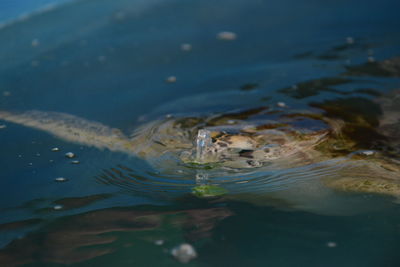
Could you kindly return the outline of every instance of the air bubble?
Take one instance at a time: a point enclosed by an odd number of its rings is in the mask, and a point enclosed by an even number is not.
[[[187,243],[185,243],[178,246],[177,246],[171,250],[171,255],[175,257],[179,262],[183,263],[187,263],[197,257],[197,253],[193,246]]]
[[[164,240],[160,240],[162,239],[154,241],[154,244],[160,246],[164,244]]]
[[[326,245],[326,246],[330,248],[334,248],[338,245],[337,244],[336,242],[329,241],[331,242],[327,242]]]
[[[52,208],[55,210],[59,210],[63,209],[63,206],[61,205],[56,205]]]
[[[279,107],[284,108],[288,107],[287,106],[286,103],[282,102],[278,102],[276,105]]]
[[[58,177],[54,179],[56,182],[64,182],[68,181],[68,179],[63,177]]]
[[[71,152],[68,152],[64,155],[68,158],[74,158],[75,156],[75,154]]]
[[[223,31],[217,34],[217,39],[219,40],[228,41],[232,41],[237,39],[237,34],[233,32],[227,31]]]
[[[166,78],[166,82],[169,83],[175,83],[177,80],[178,79],[174,76],[170,76]]]
[[[181,45],[181,50],[187,52],[192,50],[192,45],[188,43],[184,43],[182,44]]]
[[[353,37],[347,37],[346,39],[346,43],[350,45],[353,44],[354,44],[355,41]]]
[[[36,39],[33,39],[31,43],[32,47],[36,47],[40,45],[40,43],[39,39],[35,38]]]

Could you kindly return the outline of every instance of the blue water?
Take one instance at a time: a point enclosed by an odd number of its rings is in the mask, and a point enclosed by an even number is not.
[[[384,94],[400,87],[399,72],[389,77],[373,73],[349,74],[348,67],[361,66],[369,60],[380,61],[400,55],[400,37],[399,2],[394,0],[372,1],[357,1],[273,0],[267,1],[223,0],[219,1],[129,0],[79,0],[61,4],[52,9],[14,20],[21,14],[40,9],[45,4],[65,1],[33,1],[8,1],[0,4],[0,22],[10,22],[0,29],[0,111],[18,111],[37,110],[63,112],[120,129],[128,134],[142,124],[169,114],[196,114],[253,108],[281,101],[297,109],[310,109],[313,103],[349,97],[331,90],[317,89],[311,93],[298,96],[285,92],[285,88],[326,77],[350,77],[351,81],[327,86],[372,101],[373,96],[353,90],[368,89]],[[305,202],[296,195],[296,186],[287,192],[291,197],[280,199],[276,194],[252,202],[245,198],[201,199],[190,194],[194,177],[188,176],[177,190],[153,190],[154,180],[166,178],[142,159],[124,154],[68,142],[45,132],[0,120],[0,130],[0,266],[59,266],[66,264],[81,266],[182,266],[168,251],[180,243],[187,242],[194,245],[199,255],[189,266],[399,266],[399,206],[391,197],[368,194],[335,194],[325,197],[324,191]],[[120,170],[120,166],[129,167],[136,175],[132,184],[100,179],[101,175],[110,175],[110,170]],[[237,33],[237,39],[232,41],[217,40],[216,35],[223,30]],[[63,153],[74,151],[80,164],[71,164]],[[182,43],[191,43],[192,51],[181,51]],[[68,183],[53,182],[55,177],[68,177]],[[240,90],[246,84],[256,84],[255,89]],[[168,76],[176,76],[176,83],[165,83]],[[164,240],[161,246],[153,244],[157,240]],[[62,205],[62,210],[54,210],[55,205]],[[60,148],[60,152],[51,152],[54,147]]]
[[[20,19],[25,16],[37,12],[45,11],[42,9],[46,9],[52,6],[56,6],[63,3],[67,2],[69,0],[3,0],[0,4],[0,23],[6,23],[13,20]]]

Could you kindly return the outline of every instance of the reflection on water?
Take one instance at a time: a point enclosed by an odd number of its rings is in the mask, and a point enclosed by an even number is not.
[[[89,260],[101,256],[114,253],[119,250],[135,251],[140,246],[148,247],[148,251],[144,251],[146,257],[134,252],[134,259],[142,264],[155,264],[153,257],[159,257],[166,253],[164,247],[170,248],[178,242],[182,242],[183,237],[187,240],[193,242],[203,239],[208,238],[216,223],[232,215],[228,208],[203,208],[171,210],[148,206],[150,207],[123,208],[117,208],[101,210],[58,219],[46,226],[45,230],[37,231],[10,243],[0,254],[0,261],[7,266],[14,266],[36,262],[46,262],[64,264],[71,264]],[[156,240],[163,240],[162,247],[157,247]],[[170,264],[172,260],[167,257],[163,261]],[[9,228],[6,224],[1,230]],[[185,229],[183,233],[181,229]]]
[[[366,249],[371,245],[382,242],[369,259],[361,258],[355,262],[367,264],[369,260],[376,264],[384,262],[390,266],[398,259],[392,256],[397,239],[391,231],[399,222],[397,217],[382,222],[386,210],[379,199],[370,201],[381,212],[349,217],[331,217],[284,212],[272,209],[259,208],[241,203],[225,203],[225,207],[218,207],[218,203],[198,203],[188,208],[165,208],[150,206],[105,209],[57,219],[47,224],[42,228],[12,242],[0,252],[0,259],[5,266],[16,266],[21,264],[38,265],[46,263],[71,264],[86,263],[86,266],[101,264],[106,265],[117,262],[122,265],[135,264],[142,266],[154,265],[180,266],[170,255],[170,249],[184,241],[193,244],[199,253],[199,260],[194,265],[213,265],[221,261],[232,266],[238,266],[251,262],[258,266],[266,262],[290,264],[291,260],[280,249],[289,246],[295,250],[291,255],[296,262],[304,263],[312,259],[317,262],[344,257],[350,248],[357,258],[364,254]],[[374,234],[369,234],[369,242],[362,242],[363,236],[372,230]],[[389,256],[383,259],[378,256],[379,252]],[[330,251],[332,243],[337,245],[337,249]],[[366,227],[354,229],[355,225],[361,224]],[[351,237],[351,242],[345,241]],[[265,247],[271,248],[265,252]],[[264,253],[268,254],[267,260]]]
[[[6,25],[0,31],[0,137],[3,142],[0,157],[2,200],[0,206],[0,266],[55,266],[66,263],[78,266],[181,266],[170,254],[171,249],[182,243],[191,243],[198,253],[198,258],[189,262],[188,266],[294,266],[398,266],[396,246],[399,234],[400,161],[399,42],[396,1],[367,2],[362,7],[355,1],[318,2],[312,1],[195,1],[184,3],[177,1],[79,0]],[[73,164],[66,152],[72,152],[79,164]],[[364,254],[373,247],[375,253]]]
[[[347,69],[346,75],[357,76],[372,76],[395,77],[400,77],[400,58],[398,57],[389,59],[378,62],[373,61],[365,63],[359,66],[348,66]]]

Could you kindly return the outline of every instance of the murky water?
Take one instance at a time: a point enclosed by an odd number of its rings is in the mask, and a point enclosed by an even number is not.
[[[0,28],[0,191],[0,266],[9,266],[182,266],[399,266],[400,260],[398,254],[400,235],[399,199],[400,195],[400,40],[398,12],[400,5],[395,1],[282,1],[244,1],[78,0],[14,20]],[[177,256],[177,245],[189,243],[195,250],[187,260]]]

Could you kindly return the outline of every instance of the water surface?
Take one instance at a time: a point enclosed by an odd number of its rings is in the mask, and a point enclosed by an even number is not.
[[[0,19],[10,21],[0,31],[0,110],[20,112],[31,110],[63,112],[120,129],[128,135],[141,125],[166,116],[204,116],[257,109],[261,107],[277,109],[276,103],[281,102],[293,109],[326,114],[350,121],[360,115],[375,126],[383,114],[375,99],[399,88],[400,67],[383,68],[379,62],[399,56],[400,39],[397,1],[315,1],[311,0],[293,1],[235,1],[77,0],[15,21],[2,14]],[[399,266],[399,202],[394,197],[367,193],[351,194],[326,188],[320,179],[327,172],[318,172],[313,165],[263,172],[249,170],[233,174],[213,170],[210,175],[216,184],[223,184],[230,194],[213,198],[199,198],[191,194],[199,170],[182,167],[179,173],[168,172],[134,155],[72,143],[42,131],[0,120],[0,138],[2,147],[0,151],[0,262],[2,266],[60,266],[66,264],[77,266],[181,266],[169,253],[178,244],[191,243],[199,255],[187,266]],[[381,149],[373,146],[379,138],[364,131],[355,132],[361,150]],[[217,34],[223,31],[235,32],[238,38],[230,41],[218,40]],[[71,151],[76,154],[80,164],[73,164],[64,154]],[[323,127],[315,122],[305,122],[304,127]],[[398,150],[392,148],[389,155],[399,160]],[[181,44],[191,44],[191,51],[182,51]],[[169,76],[176,76],[176,83],[165,82]],[[56,177],[66,177],[68,182],[55,182]]]

